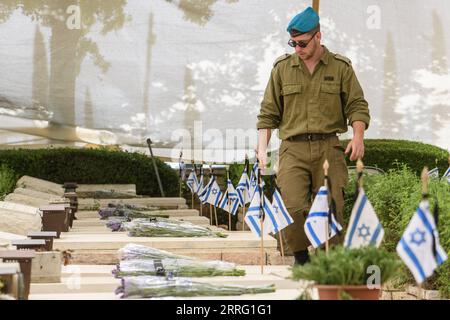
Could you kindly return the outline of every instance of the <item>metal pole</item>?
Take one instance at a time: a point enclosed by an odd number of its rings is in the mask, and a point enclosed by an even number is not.
[[[157,179],[160,191],[162,197],[165,197],[164,191],[162,185],[159,174],[155,159],[154,158],[153,152],[151,146],[152,142],[150,138],[148,138],[146,142],[147,142],[150,152],[151,157],[153,164],[153,165]]]
[[[319,13],[320,1],[321,0],[313,0],[312,5],[315,12],[316,10],[316,13]]]

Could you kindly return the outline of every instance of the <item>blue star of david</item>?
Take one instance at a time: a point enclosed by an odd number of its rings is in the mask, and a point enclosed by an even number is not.
[[[256,181],[252,181],[252,186],[255,187],[256,185]]]
[[[275,205],[273,205],[273,210],[274,208],[275,213],[278,213],[279,207]]]
[[[422,245],[421,244],[426,242],[425,238],[426,232],[424,231],[419,230],[419,228],[416,228],[416,229],[414,232],[410,233],[411,238],[410,242],[415,244],[418,246]]]
[[[217,192],[217,189],[212,189],[212,193],[214,196]]]
[[[371,235],[370,230],[370,228],[363,223],[361,227],[359,228],[358,229],[358,236],[364,238],[364,241],[366,241],[366,237],[369,237]]]

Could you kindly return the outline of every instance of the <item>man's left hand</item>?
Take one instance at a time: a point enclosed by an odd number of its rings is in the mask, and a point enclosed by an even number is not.
[[[356,137],[352,137],[354,138],[349,142],[345,151],[345,154],[349,154],[351,149],[350,161],[354,161],[360,158],[362,159],[364,155],[364,143],[363,138]]]

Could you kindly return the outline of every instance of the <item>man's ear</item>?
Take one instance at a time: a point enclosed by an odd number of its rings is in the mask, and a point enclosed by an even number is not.
[[[316,36],[318,38],[316,39],[320,41],[321,39],[321,33],[319,30],[319,32],[317,32]]]

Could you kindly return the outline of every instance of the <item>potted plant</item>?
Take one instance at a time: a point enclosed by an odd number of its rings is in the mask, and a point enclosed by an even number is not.
[[[347,249],[341,246],[336,246],[331,248],[328,252],[320,251],[311,256],[310,262],[302,266],[294,266],[292,270],[294,280],[305,280],[314,282],[314,286],[318,291],[320,300],[358,299],[365,300],[378,300],[380,295],[380,287],[396,273],[401,264],[396,255],[385,250],[371,246],[355,249]],[[376,283],[378,279],[380,283]]]

